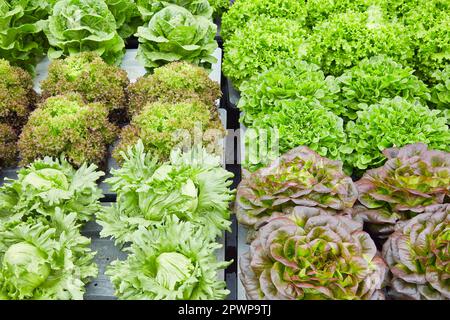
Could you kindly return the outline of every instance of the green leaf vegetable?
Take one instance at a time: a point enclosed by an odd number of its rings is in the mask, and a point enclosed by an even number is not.
[[[434,72],[431,76],[432,87],[431,90],[431,101],[436,108],[443,110],[446,117],[450,120],[450,112],[449,114],[450,106],[450,63],[441,69]]]
[[[99,102],[104,104],[111,110],[124,108],[127,103],[127,94],[126,90],[129,83],[127,72],[115,66],[107,65],[96,52],[84,52],[62,59],[53,60],[50,65],[47,78],[41,82],[42,98],[46,99],[51,96],[61,95],[70,92],[80,93],[87,102]]]
[[[109,64],[120,64],[122,58],[124,54],[124,42],[117,32],[117,27],[115,18],[104,1],[88,0],[62,0],[57,1],[49,18],[45,25],[45,32],[51,46],[48,53],[49,59],[54,59],[85,51],[95,51]]]
[[[260,20],[265,21],[270,18],[283,18],[292,20],[292,24],[303,25],[307,16],[305,3],[303,1],[293,0],[255,0],[251,1],[245,0],[236,0],[230,8],[230,10],[222,16],[221,32],[221,36],[226,40],[230,39],[233,34],[239,30],[243,31],[246,27],[246,24],[251,20]]]
[[[446,0],[416,0],[415,6],[411,6],[404,16],[402,22],[407,26],[407,30],[412,40],[413,46],[416,52],[414,59],[414,68],[418,71],[418,75],[425,81],[430,81],[433,73],[450,63],[450,36],[448,32],[450,25],[450,17],[448,13],[450,9],[450,2]]]
[[[63,153],[70,163],[76,166],[81,166],[84,162],[100,165],[105,163],[108,145],[112,143],[116,136],[116,127],[108,121],[108,110],[105,105],[98,103],[85,104],[81,95],[72,93],[63,96],[50,97],[46,100],[31,114],[28,122],[24,127],[18,144],[23,164],[27,164],[36,159],[46,156],[60,157]]]
[[[240,278],[246,290],[247,299],[255,300],[379,300],[384,299],[383,289],[388,271],[387,267],[383,260],[378,254],[374,243],[367,233],[362,231],[362,224],[341,216],[335,216],[320,214],[318,209],[308,208],[302,210],[297,210],[290,215],[273,219],[260,229],[256,239],[251,244],[250,251],[242,255],[240,260],[241,270]]]
[[[365,109],[369,105],[378,103],[384,98],[392,99],[398,96],[402,97],[407,100],[413,102],[417,100],[424,104],[430,99],[430,95],[429,90],[426,85],[413,74],[414,70],[408,67],[404,67],[390,58],[382,55],[362,60],[354,67],[345,71],[338,79],[341,87],[341,102],[345,111],[344,113],[345,117],[353,120],[357,118],[357,111]]]
[[[397,62],[407,64],[413,58],[413,52],[406,28],[400,23],[390,21],[378,7],[373,7],[365,12],[358,12],[348,11],[344,13],[338,13],[333,15],[328,19],[316,26],[309,40],[311,47],[309,54],[309,59],[313,62],[321,66],[325,74],[331,74],[339,77],[346,69],[354,66],[362,59],[371,57],[375,55],[384,54],[392,58]]]
[[[0,0],[0,58],[10,61],[12,65],[23,67],[28,71],[33,73],[36,65],[44,55],[48,47],[48,42],[43,31],[43,22],[48,16],[51,9],[51,1],[31,0]]]
[[[179,147],[188,147],[192,146],[193,142],[203,144],[210,153],[221,155],[223,151],[220,142],[225,135],[225,131],[221,122],[217,111],[199,101],[193,100],[189,101],[176,103],[166,103],[158,102],[147,104],[140,113],[134,116],[130,125],[123,128],[120,136],[121,140],[114,150],[113,155],[116,160],[120,163],[122,162],[121,152],[127,150],[129,146],[135,145],[140,138],[143,142],[146,152],[151,153],[154,158],[161,161],[165,161],[169,159],[172,150]],[[196,142],[196,139],[201,141]]]
[[[85,289],[85,284],[93,277],[97,276],[97,267],[93,262],[94,253],[89,248],[90,240],[80,235],[76,221],[76,214],[64,215],[56,211],[53,224],[47,225],[40,222],[33,224],[28,224],[24,222],[15,225],[13,224],[4,229],[0,229],[0,300],[21,300],[25,299],[38,300],[82,300]]]
[[[17,134],[14,129],[10,126],[6,124],[0,123],[0,170],[3,168],[14,165],[17,161],[18,155],[17,142],[18,138]]]
[[[306,3],[307,12],[306,23],[308,27],[313,28],[317,25],[326,20],[335,14],[344,13],[349,10],[356,12],[364,12],[368,10],[371,6],[377,6],[383,10],[388,4],[392,6],[397,1],[375,0],[307,0]],[[390,12],[390,10],[386,10],[386,14]]]
[[[168,224],[162,228],[151,231],[140,229],[128,251],[129,255],[126,261],[114,261],[107,269],[106,273],[110,278],[116,290],[116,295],[119,299],[150,300],[224,300],[229,293],[223,280],[218,280],[218,272],[228,266],[229,262],[218,262],[215,256],[215,250],[222,246],[211,242],[204,237],[203,230],[188,222],[183,222],[174,218],[168,220]]]
[[[117,31],[121,38],[126,39],[134,34],[142,23],[141,17],[138,9],[135,0],[105,0],[109,10],[115,18]]]
[[[383,149],[394,147],[399,147],[418,142],[422,142],[428,145],[430,149],[450,151],[450,132],[446,123],[446,118],[440,115],[440,110],[431,110],[427,107],[417,102],[411,102],[399,97],[392,99],[384,99],[378,104],[371,105],[363,110],[357,112],[358,117],[355,122],[351,121],[347,124],[346,130],[348,135],[348,145],[353,151],[347,157],[347,164],[361,170],[382,165],[386,160],[382,153]]]
[[[414,300],[450,300],[450,285],[448,281],[448,276],[450,272],[449,262],[450,214],[450,204],[429,206],[425,213],[417,216],[406,223],[393,234],[383,246],[383,255],[393,275],[388,292],[392,298]]]
[[[105,174],[97,169],[95,165],[84,165],[76,171],[65,159],[55,160],[47,157],[33,162],[30,166],[20,169],[16,180],[7,179],[0,189],[0,222],[34,220],[51,219],[57,211],[67,215],[73,213],[77,221],[82,222],[89,221],[95,213],[102,209],[99,200],[103,195],[97,184],[97,180]]]
[[[280,111],[280,100],[289,100],[306,99],[309,101],[317,101],[338,115],[342,112],[338,100],[339,86],[334,77],[325,77],[319,67],[301,60],[294,60],[290,59],[282,62],[242,83],[239,89],[241,92],[238,108],[243,112],[241,122],[250,127],[254,121],[267,115],[270,115]]]
[[[153,74],[142,77],[128,87],[129,97],[129,110],[131,115],[135,115],[142,111],[146,104],[150,103],[159,102],[177,103],[192,100],[198,100],[215,109],[215,101],[221,97],[221,92],[219,84],[210,79],[205,69],[186,62],[173,62],[155,69]]]
[[[217,27],[209,19],[202,16],[195,16],[185,8],[174,5],[169,5],[156,13],[146,25],[139,27],[136,36],[139,37],[139,45],[137,57],[144,65],[148,71],[173,61],[184,60],[203,67],[208,68],[218,60],[212,55],[218,46],[215,38]]]
[[[342,162],[323,158],[315,152],[305,147],[297,147],[283,155],[269,166],[258,170],[253,173],[244,176],[237,189],[235,212],[240,223],[252,228],[258,228],[273,216],[278,216],[284,209],[296,206],[316,207],[332,213],[344,212],[351,208],[357,199],[357,191],[352,179],[342,171]]]
[[[230,189],[232,174],[220,167],[219,158],[209,155],[203,148],[194,148],[187,153],[173,152],[170,161],[162,164],[157,164],[149,153],[145,153],[143,144],[140,140],[134,147],[128,149],[128,153],[122,155],[125,160],[121,169],[111,171],[114,176],[106,181],[111,185],[111,190],[117,193],[117,205],[113,205],[110,209],[98,214],[97,221],[103,228],[101,235],[114,237],[117,243],[122,244],[137,239],[135,235],[140,226],[150,229],[157,227],[166,222],[170,217],[175,216],[184,221],[189,221],[198,226],[205,226],[203,233],[205,238],[213,239],[224,230],[228,230],[230,225],[230,218],[229,203],[234,198]]]
[[[155,14],[163,9],[168,6],[173,5],[179,6],[184,8],[196,16],[202,16],[206,18],[210,19],[213,13],[213,9],[210,4],[208,0],[137,0],[137,6],[142,17],[145,22],[150,21]]]
[[[239,29],[224,43],[224,50],[223,71],[226,76],[232,80],[236,87],[239,87],[242,82],[272,67],[281,62],[291,58],[300,58],[306,55],[307,51],[306,41],[307,31],[300,26],[295,20],[290,20],[283,18],[268,18],[260,20],[252,20],[247,23],[244,28]]]
[[[209,3],[213,10],[213,17],[219,19],[217,18],[221,18],[224,13],[228,11],[231,6],[230,1],[231,0],[209,0]]]
[[[376,237],[385,238],[392,233],[399,222],[410,219],[423,212],[427,206],[445,203],[445,199],[450,193],[450,153],[433,150],[428,150],[426,145],[420,143],[406,146],[400,149],[396,148],[387,149],[383,152],[388,160],[383,166],[367,171],[360,180],[356,182],[359,194],[359,201],[362,205],[354,209],[363,217],[370,233]]]
[[[278,152],[282,154],[290,150],[299,146],[306,146],[317,152],[319,155],[336,160],[341,160],[345,158],[350,151],[346,145],[347,139],[344,129],[343,120],[316,101],[309,102],[307,98],[292,100],[279,100],[275,102],[275,106],[279,111],[254,120],[252,126],[246,131],[245,136],[246,152],[248,155],[244,165],[251,170],[258,169],[261,165],[268,164],[279,155],[268,153],[267,157],[261,157],[254,158],[255,150],[264,148],[266,142],[269,146],[271,142],[278,142]],[[255,142],[254,134],[258,138]],[[263,140],[267,135],[267,142]]]
[[[5,123],[12,126],[16,129],[20,129],[26,121],[34,106],[36,99],[36,94],[33,88],[33,82],[30,74],[18,67],[11,66],[7,60],[0,59],[0,123]]]

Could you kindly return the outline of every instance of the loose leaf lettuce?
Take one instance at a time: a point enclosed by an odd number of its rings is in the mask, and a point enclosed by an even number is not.
[[[338,78],[341,88],[341,102],[344,108],[344,113],[345,117],[353,120],[357,118],[357,111],[361,110],[372,104],[378,103],[384,98],[390,99],[399,96],[413,102],[417,100],[425,104],[430,98],[429,90],[426,85],[413,74],[414,70],[408,67],[404,67],[390,58],[383,55],[361,60],[355,67],[347,70]]]
[[[304,206],[321,208],[334,212],[349,210],[357,200],[357,191],[352,179],[343,172],[341,162],[323,158],[313,151],[305,147],[297,147],[276,160],[269,166],[261,169],[244,177],[237,189],[235,212],[240,223],[250,227],[256,228],[270,218],[274,212],[280,212],[285,208],[296,206]]]
[[[392,298],[412,300],[450,300],[450,285],[448,279],[450,273],[449,258],[450,218],[450,204],[429,206],[424,213],[412,219],[402,226],[388,239],[383,248],[383,255],[393,275],[388,292]]]
[[[281,62],[292,58],[296,59],[305,56],[308,50],[306,43],[307,31],[299,24],[294,20],[290,20],[283,18],[268,18],[264,19],[250,20],[244,27],[237,30],[224,44],[224,50],[223,71],[226,76],[232,80],[237,88],[244,81],[276,65]]]
[[[362,59],[371,57],[375,55],[384,54],[392,58],[398,62],[407,64],[413,58],[413,52],[406,28],[400,23],[390,21],[378,7],[374,7],[364,12],[358,12],[348,11],[344,13],[337,13],[315,27],[309,41],[312,47],[310,50],[309,59],[313,62],[320,65],[325,73],[339,76],[348,68],[354,66]]]
[[[106,181],[110,184],[112,191],[117,193],[117,204],[97,215],[97,222],[103,226],[101,236],[112,236],[119,243],[129,242],[136,238],[135,234],[141,226],[151,229],[164,224],[166,220],[173,216],[177,216],[180,220],[189,221],[199,226],[205,226],[204,237],[212,239],[221,234],[222,230],[228,230],[230,225],[230,218],[229,203],[234,198],[230,189],[232,174],[220,167],[219,158],[208,154],[201,148],[195,148],[184,154],[180,152],[173,152],[170,161],[159,165],[149,154],[145,153],[143,144],[140,140],[137,145],[129,148],[127,154],[123,153],[124,163],[120,169],[112,171],[113,176]]]
[[[342,112],[338,99],[340,89],[335,77],[325,77],[323,73],[317,65],[311,64],[301,60],[296,60],[290,59],[280,63],[242,83],[239,88],[241,94],[238,107],[243,113],[241,120],[245,125],[251,126],[254,120],[280,111],[280,105],[277,101],[285,99],[293,100],[306,98],[309,101],[319,101],[323,106],[337,114]]]
[[[254,0],[250,1],[246,0],[236,0],[230,8],[230,9],[222,18],[221,31],[221,35],[224,39],[228,40],[235,32],[246,28],[246,24],[251,20],[258,20],[265,21],[270,18],[283,18],[292,20],[293,24],[303,25],[306,17],[306,7],[304,1],[292,0]]]
[[[364,169],[378,166],[383,164],[386,160],[382,153],[383,149],[394,147],[401,147],[411,143],[422,142],[428,144],[429,148],[439,150],[450,151],[450,132],[446,123],[446,119],[439,110],[431,110],[427,107],[417,102],[410,102],[401,97],[397,97],[393,99],[383,99],[379,104],[375,104],[357,112],[358,119],[348,122],[346,129],[348,136],[348,145],[353,151],[347,157],[347,165],[360,169]]]
[[[183,60],[208,68],[218,60],[212,55],[218,46],[215,40],[217,26],[208,19],[202,16],[195,16],[185,8],[174,5],[169,5],[155,14],[147,24],[138,28],[136,35],[139,39],[140,44],[138,50],[137,57],[150,72],[155,68],[173,61]]]
[[[402,220],[407,220],[423,212],[428,205],[442,204],[450,193],[450,153],[432,150],[428,150],[427,146],[419,143],[406,146],[400,149],[396,148],[386,149],[383,153],[388,160],[383,166],[366,172],[360,180],[356,182],[359,194],[359,201],[363,206],[354,209],[364,218],[371,233],[378,237],[385,237],[393,232],[395,225]]]
[[[89,248],[90,240],[80,235],[77,223],[77,217],[75,213],[66,215],[57,209],[54,215],[52,224],[48,225],[41,222],[31,224],[24,222],[17,224],[11,224],[4,228],[0,227],[0,300],[18,299],[49,300],[82,300],[85,289],[85,284],[93,277],[97,276],[97,267],[93,262],[94,253]]]
[[[33,73],[36,65],[45,53],[48,47],[48,42],[43,31],[43,22],[48,16],[51,9],[51,1],[31,0],[11,0],[13,1],[0,0],[0,57],[9,61],[15,66],[19,66]]]
[[[54,59],[85,51],[95,51],[109,64],[120,64],[122,58],[124,54],[124,42],[117,32],[117,27],[115,18],[104,1],[88,0],[61,0],[56,3],[50,16],[45,26],[45,32],[51,46],[48,53],[49,58]]]
[[[279,100],[275,102],[275,108],[280,111],[253,120],[252,126],[246,131],[245,135],[246,157],[244,165],[251,170],[257,169],[263,165],[269,163],[278,156],[278,152],[282,154],[290,150],[299,146],[306,146],[317,152],[319,155],[336,160],[344,159],[349,151],[347,145],[347,139],[344,130],[343,119],[339,117],[316,101],[309,101],[304,97],[294,100]],[[266,156],[261,151],[265,148],[270,149]],[[277,152],[271,153],[272,149],[278,149]],[[275,145],[277,148],[271,148]]]
[[[254,300],[376,300],[384,299],[383,289],[388,269],[382,258],[378,254],[375,244],[368,234],[362,231],[362,224],[341,216],[324,215],[314,208],[299,209],[287,216],[273,219],[260,229],[256,239],[252,242],[249,252],[242,255],[240,260],[241,270],[240,277],[246,291],[247,298]]]

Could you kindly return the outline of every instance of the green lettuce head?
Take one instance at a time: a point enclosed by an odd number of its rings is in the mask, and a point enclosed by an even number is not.
[[[140,44],[138,50],[137,58],[143,63],[147,70],[151,71],[156,68],[170,62],[182,60],[207,68],[211,68],[211,65],[217,61],[213,54],[217,47],[217,43],[215,39],[217,27],[209,19],[202,16],[195,16],[185,8],[174,5],[169,5],[156,13],[146,25],[139,27],[136,35],[139,39]]]
[[[44,21],[48,16],[51,9],[51,1],[31,0],[0,0],[0,57],[11,62],[12,65],[19,66],[33,73],[36,65],[44,55],[48,47],[48,42],[43,31]]]
[[[129,147],[134,145],[141,139],[147,153],[151,153],[154,158],[159,161],[166,161],[170,159],[170,153],[175,149],[180,148],[190,148],[197,137],[200,141],[198,143],[203,145],[211,154],[222,155],[223,149],[221,142],[226,133],[219,116],[218,109],[207,105],[197,100],[176,103],[160,102],[150,103],[145,106],[140,113],[136,114],[129,125],[123,128],[120,136],[121,140],[115,148],[113,154],[114,158],[121,164],[123,161],[121,152],[126,152]]]
[[[225,287],[225,282],[218,279],[218,272],[228,266],[229,262],[218,262],[215,256],[215,250],[222,247],[204,237],[204,230],[188,222],[183,222],[174,217],[167,220],[167,224],[161,228],[150,231],[141,228],[137,233],[129,250],[129,255],[126,261],[114,261],[107,269],[106,273],[110,278],[116,290],[116,296],[120,299],[161,300],[218,300],[225,299],[229,292]]]
[[[325,107],[338,115],[344,112],[343,111],[338,100],[340,90],[339,85],[335,78],[330,76],[326,77],[317,65],[307,63],[299,59],[288,59],[261,73],[256,75],[249,80],[242,83],[239,88],[241,95],[237,106],[243,113],[241,122],[250,127],[254,121],[259,118],[263,118],[267,114],[271,115],[280,111],[282,106],[278,101],[284,99],[289,100],[306,99],[309,101],[318,101]]]
[[[97,181],[104,173],[96,170],[94,165],[89,166],[83,165],[76,171],[64,158],[59,161],[47,157],[42,160],[37,160],[29,166],[18,170],[18,180],[7,179],[0,189],[0,221],[11,221],[46,218],[51,218],[58,209],[66,214],[75,213],[77,221],[85,222],[91,219],[94,214],[101,210],[99,200],[103,195],[97,185]]]
[[[45,31],[51,47],[48,53],[49,58],[54,59],[85,51],[95,51],[109,64],[120,64],[122,58],[124,54],[124,42],[117,32],[116,20],[104,1],[88,0],[61,0],[56,3],[45,27]]]
[[[396,97],[392,99],[382,99],[379,103],[364,107],[362,110],[357,112],[357,117],[356,121],[351,121],[347,123],[346,129],[348,137],[348,148],[352,151],[346,158],[346,164],[360,170],[376,167],[381,165],[387,160],[382,152],[385,149],[393,147],[401,147],[410,144],[421,142],[427,144],[430,149],[450,151],[450,132],[447,124],[447,118],[438,110],[430,110],[427,106],[417,102],[412,102],[400,97]]]
[[[163,9],[168,6],[173,5],[179,6],[184,8],[196,16],[202,16],[209,19],[212,17],[213,9],[208,0],[163,0],[165,1],[157,0],[136,0],[137,7],[144,21],[146,22],[150,21],[155,14]]]
[[[450,204],[429,206],[424,213],[413,218],[404,224],[393,234],[389,238],[383,248],[383,255],[393,276],[389,285],[388,294],[395,299],[420,300],[450,300],[450,285],[448,277],[450,273],[450,257],[449,253],[450,231]]]
[[[29,115],[33,109],[37,97],[36,93],[33,89],[33,80],[30,74],[21,68],[12,66],[9,62],[3,59],[0,59],[0,123],[4,123],[9,125],[16,129],[20,130],[27,120]]]
[[[384,98],[391,99],[399,96],[409,101],[413,102],[417,100],[424,104],[430,99],[430,93],[425,83],[424,83],[414,75],[414,70],[408,67],[404,67],[387,56],[381,55],[362,60],[352,68],[347,70],[337,79],[341,88],[341,103],[344,109],[343,116],[353,120],[357,118],[357,111],[363,110],[368,105],[379,103]]]
[[[401,221],[410,219],[423,212],[430,205],[443,204],[450,193],[450,153],[428,149],[425,144],[413,144],[400,148],[394,148],[386,149],[383,153],[389,160],[381,167],[367,171],[356,184],[359,194],[358,200],[362,206],[355,207],[356,212],[364,218],[368,230],[374,237],[385,238],[395,230],[395,226]]]
[[[228,230],[230,225],[230,215],[229,204],[233,199],[233,195],[230,189],[232,174],[220,167],[220,158],[208,154],[204,149],[195,147],[186,153],[173,152],[170,161],[159,165],[149,153],[145,153],[143,144],[140,140],[138,144],[128,149],[128,154],[122,153],[125,160],[121,169],[112,171],[112,176],[107,181],[111,186],[111,190],[117,193],[117,204],[97,215],[97,222],[103,226],[102,236],[112,236],[117,242],[122,244],[133,240],[140,225],[149,229],[161,226],[169,217],[174,216],[183,221],[189,221],[198,226],[205,226],[204,237],[212,239],[221,234],[223,230]]]
[[[116,66],[106,64],[97,52],[83,52],[68,57],[64,59],[53,60],[49,66],[47,78],[41,82],[41,97],[45,99],[52,96],[61,95],[71,91],[80,94],[88,103],[97,102],[105,104],[109,110],[115,110],[124,108],[127,104],[127,87],[130,82],[126,71]]]
[[[378,254],[374,243],[367,233],[362,231],[362,224],[341,216],[324,215],[318,208],[294,208],[293,213],[286,216],[272,219],[260,229],[255,240],[251,244],[250,251],[242,255],[240,261],[240,277],[246,291],[247,298],[254,300],[372,300],[384,299],[383,289],[388,270],[386,265]]]
[[[50,225],[39,223],[30,224],[23,222],[0,227],[0,298],[10,300],[21,300],[25,299],[66,300],[72,299],[81,300],[85,291],[85,285],[90,278],[97,276],[97,266],[92,262],[94,254],[89,248],[90,240],[80,235],[76,223],[76,217],[75,213],[66,216],[57,210],[53,221]]]
[[[307,15],[306,10],[306,6],[303,1],[293,0],[255,0],[251,1],[243,0],[235,0],[229,11],[222,16],[221,30],[221,36],[227,40],[237,31],[245,28],[246,24],[252,19],[264,21],[270,18],[283,18],[291,20],[298,25],[303,25]]]
[[[325,107],[319,102],[315,100],[311,100],[306,97],[301,97],[297,99],[288,99],[278,100],[274,102],[275,108],[280,111],[259,116],[253,120],[253,124],[245,133],[245,156],[244,167],[252,171],[270,163],[278,157],[274,149],[278,149],[279,153],[285,153],[299,146],[305,146],[315,151],[320,155],[335,160],[343,160],[351,150],[347,146],[347,136],[344,130],[344,120]],[[264,150],[265,145],[270,149],[266,156],[261,150]]]
[[[106,4],[113,15],[116,21],[116,25],[117,31],[121,38],[126,39],[134,34],[139,26],[142,25],[142,20],[135,0],[105,0]]]
[[[94,163],[98,165],[106,164],[107,147],[116,139],[117,127],[110,123],[108,116],[108,107],[101,103],[87,103],[79,93],[68,93],[64,95],[54,96],[43,101],[35,111],[30,115],[29,120],[24,127],[18,144],[23,166],[45,156],[50,156],[58,158],[62,155],[73,165],[79,167],[84,163]]]
[[[216,109],[215,103],[222,95],[219,84],[209,78],[207,71],[203,68],[184,61],[179,61],[170,63],[155,69],[153,73],[139,79],[128,87],[129,97],[129,111],[131,115],[135,115],[142,111],[146,104],[157,102],[168,102],[173,103],[193,100],[197,100],[202,102],[206,105]]]

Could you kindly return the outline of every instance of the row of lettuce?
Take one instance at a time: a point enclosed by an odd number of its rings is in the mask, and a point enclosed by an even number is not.
[[[277,141],[281,154],[301,145],[310,147],[322,156],[343,161],[346,171],[360,175],[362,170],[379,166],[385,161],[382,151],[386,148],[403,146],[410,143],[423,142],[433,149],[449,151],[450,135],[448,128],[448,111],[450,103],[450,39],[448,31],[450,24],[450,0],[404,0],[398,1],[376,0],[337,1],[321,0],[300,1],[294,0],[236,0],[222,19],[222,35],[224,39],[224,54],[223,71],[241,93],[237,106],[242,112],[241,123],[258,134]],[[246,167],[252,171],[271,162],[278,155],[269,153],[265,158],[246,158]],[[245,144],[248,150],[266,147],[250,134]]]
[[[94,261],[95,252],[90,249],[91,240],[80,234],[85,223],[94,219],[102,226],[101,236],[111,238],[127,252],[127,260],[111,262],[106,271],[114,286],[116,296],[121,299],[224,299],[229,293],[219,274],[229,263],[217,259],[215,253],[222,246],[215,242],[230,225],[230,212],[229,205],[234,196],[229,187],[231,175],[220,166],[220,158],[210,155],[200,146],[186,153],[174,152],[169,161],[161,163],[145,152],[141,141],[129,148],[122,167],[114,172],[107,182],[117,194],[117,202],[109,206],[102,206],[100,200],[102,193],[97,184],[99,178],[105,175],[94,166],[83,165],[77,170],[64,159],[57,160],[47,157],[19,170],[17,180],[8,179],[0,189],[0,299],[83,299],[86,283],[97,276],[98,269]]]
[[[84,52],[67,58],[54,60],[49,67],[48,77],[40,82],[41,92],[39,96],[33,89],[33,82],[30,75],[18,67],[10,66],[6,60],[0,60],[0,151],[0,169],[16,165],[20,157],[20,165],[26,165],[38,159],[48,156],[58,158],[63,154],[70,163],[78,167],[85,163],[93,163],[106,169],[109,151],[115,141],[119,140],[112,152],[118,163],[122,162],[120,153],[141,139],[147,151],[160,161],[168,160],[171,151],[184,137],[175,138],[176,133],[182,130],[191,135],[198,125],[211,133],[209,137],[201,140],[210,152],[220,154],[220,141],[225,133],[215,104],[221,95],[219,85],[210,79],[206,70],[185,62],[174,62],[154,70],[153,74],[140,78],[131,85],[126,72],[118,67],[108,65],[94,52]]]
[[[450,153],[428,149],[426,145],[419,143],[397,148],[391,148],[384,151],[387,161],[383,166],[366,171],[360,180],[355,182],[344,172],[342,162],[328,159],[303,146],[291,150],[268,166],[246,175],[237,189],[235,212],[239,222],[248,228],[249,251],[240,256],[240,276],[248,299],[316,299],[383,299],[450,300],[449,266],[450,224]]]
[[[55,0],[48,1],[38,0],[1,0],[0,5],[0,57],[9,61],[13,64],[34,72],[35,65],[47,54],[52,59],[71,55],[78,52],[95,51],[109,64],[120,64],[125,51],[125,43],[130,36],[135,35],[139,41],[138,57],[146,67],[150,70],[174,60],[186,60],[193,63],[209,67],[216,61],[212,54],[218,46],[214,39],[218,29],[212,21],[213,15],[218,18],[229,6],[228,0],[201,0],[189,1],[173,0],[169,1],[149,0]]]

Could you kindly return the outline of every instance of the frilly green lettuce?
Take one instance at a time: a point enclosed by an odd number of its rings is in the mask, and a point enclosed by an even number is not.
[[[97,169],[95,165],[88,166],[83,164],[77,171],[64,158],[59,161],[48,157],[35,161],[29,166],[18,170],[18,180],[6,179],[5,183],[0,189],[0,223],[11,221],[46,218],[51,218],[57,209],[67,214],[74,213],[78,222],[85,222],[90,220],[94,214],[101,210],[101,206],[99,200],[102,196],[102,192],[98,187],[96,181],[105,174]]]
[[[322,214],[318,208],[302,208],[286,216],[272,219],[260,229],[255,240],[251,244],[249,252],[242,255],[240,260],[241,272],[240,277],[246,291],[247,298],[254,300],[360,300],[373,300],[384,299],[383,289],[386,280],[388,268],[378,253],[375,244],[368,234],[362,231],[362,224],[345,217]]]
[[[208,154],[204,149],[195,147],[187,153],[173,152],[170,161],[159,165],[149,154],[145,153],[143,144],[140,140],[135,146],[129,148],[127,154],[122,154],[125,160],[121,168],[112,172],[113,177],[107,179],[112,191],[117,193],[117,204],[97,215],[97,221],[103,228],[101,236],[112,236],[116,242],[122,244],[136,239],[136,233],[141,226],[151,229],[161,225],[172,216],[176,216],[183,221],[189,221],[198,226],[205,226],[205,238],[213,239],[221,234],[223,230],[228,230],[230,225],[230,216],[229,203],[233,200],[233,195],[229,188],[232,175],[220,166],[219,158]]]
[[[147,70],[151,71],[155,68],[174,61],[184,60],[206,68],[211,68],[212,64],[218,60],[212,55],[218,46],[215,38],[217,27],[211,20],[202,16],[195,16],[185,8],[174,5],[169,5],[156,13],[147,24],[138,28],[136,35],[139,39],[139,45],[137,57],[144,65]]]
[[[222,247],[206,238],[204,229],[188,222],[183,222],[173,216],[168,219],[163,227],[149,231],[144,228],[139,229],[131,246],[127,250],[129,255],[126,261],[114,261],[107,269],[106,273],[110,278],[116,290],[116,296],[120,299],[161,300],[198,300],[225,299],[229,292],[225,286],[225,282],[218,279],[218,272],[228,266],[230,262],[218,262],[215,256],[215,250]]]

